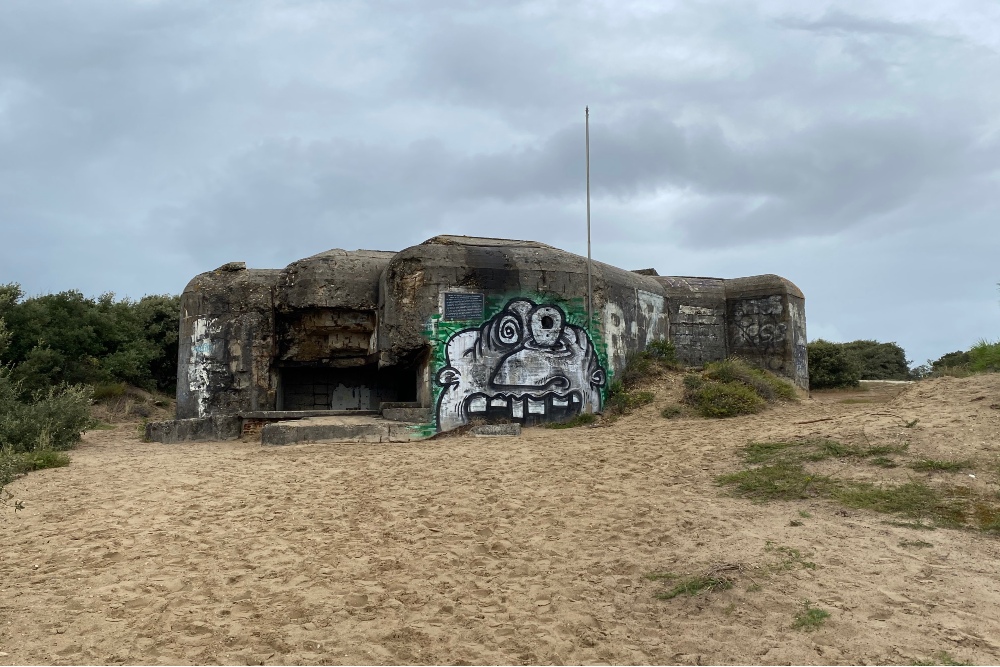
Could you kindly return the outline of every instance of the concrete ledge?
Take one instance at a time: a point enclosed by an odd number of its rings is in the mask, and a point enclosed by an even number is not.
[[[206,417],[155,422],[151,422],[146,425],[144,436],[146,441],[172,444],[188,441],[202,441],[236,439],[240,437],[241,431],[241,419],[235,415],[215,415]]]
[[[506,423],[502,424],[488,424],[477,426],[471,429],[471,433],[477,437],[519,436],[521,435],[521,424],[517,423]]]
[[[287,419],[297,419],[311,417],[336,416],[374,416],[379,414],[375,411],[349,410],[309,410],[307,411],[248,411],[240,412],[239,416],[245,419],[270,419],[274,420]]]
[[[278,422],[266,425],[261,431],[261,443],[267,445],[285,445],[304,442],[357,442],[378,443],[407,442],[425,438],[417,432],[418,424],[361,417],[319,417],[286,422]]]
[[[433,416],[433,412],[431,408],[412,407],[387,407],[382,409],[382,417],[387,420],[411,422],[416,423],[428,423],[432,421]]]

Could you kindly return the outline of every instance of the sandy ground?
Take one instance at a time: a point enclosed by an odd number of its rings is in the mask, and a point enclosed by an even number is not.
[[[908,441],[915,456],[975,459],[976,480],[963,473],[934,473],[996,493],[1000,459],[1000,375],[888,386],[857,394],[829,393],[753,416],[720,421],[660,418],[660,408],[679,394],[678,377],[661,379],[657,403],[608,427],[565,430],[527,429],[521,438],[456,437],[395,445],[316,444],[269,448],[248,441],[167,445],[140,443],[133,427],[88,433],[69,467],[33,473],[11,487],[27,508],[1,511],[0,524],[0,663],[268,663],[596,663],[911,663],[943,655],[973,663],[1000,663],[1000,538],[966,530],[919,531],[884,523],[889,516],[844,509],[823,499],[760,505],[726,495],[713,478],[739,468],[738,448],[750,441],[813,435],[884,444]],[[720,567],[739,575],[732,589],[658,601],[667,584],[644,577],[653,571],[692,575]],[[832,614],[814,633],[791,627],[805,600]],[[889,481],[932,474],[867,466],[862,474]]]

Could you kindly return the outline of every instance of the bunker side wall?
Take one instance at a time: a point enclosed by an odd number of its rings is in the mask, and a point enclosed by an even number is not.
[[[277,393],[277,378],[272,368],[274,345],[274,294],[280,270],[219,270],[202,274],[192,280],[182,293],[179,335],[177,398],[177,419],[184,419],[236,413],[242,410],[274,410]]]

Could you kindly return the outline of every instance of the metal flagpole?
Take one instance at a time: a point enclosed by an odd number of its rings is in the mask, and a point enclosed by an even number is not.
[[[589,104],[585,109],[586,153],[586,197],[587,219],[587,249],[588,253],[587,272],[588,308],[588,329],[592,326],[593,314],[592,289],[591,229],[590,181],[589,129]]]

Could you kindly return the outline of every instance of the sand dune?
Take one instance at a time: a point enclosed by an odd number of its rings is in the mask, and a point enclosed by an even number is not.
[[[88,433],[69,467],[33,473],[11,487],[27,508],[0,519],[0,663],[339,664],[400,663],[758,663],[763,664],[910,663],[946,653],[957,661],[1000,663],[1000,542],[997,537],[966,530],[921,531],[887,524],[885,515],[849,510],[824,500],[756,504],[727,495],[713,480],[739,466],[738,448],[749,441],[812,435],[884,443],[907,442],[916,456],[975,459],[975,478],[953,473],[979,491],[995,493],[1000,485],[1000,385],[1000,375],[884,387],[860,394],[829,393],[753,416],[720,421],[660,418],[659,410],[679,394],[678,377],[664,377],[657,388],[658,402],[607,427],[563,430],[526,429],[522,438],[449,437],[416,443],[385,445],[320,443],[268,449],[250,441],[167,445],[141,443],[133,427]],[[741,573],[732,589],[665,600],[655,599],[666,584],[645,578],[649,572],[703,573],[716,568]],[[791,627],[805,600],[832,615],[813,633]],[[886,483],[924,475],[911,470],[868,467],[862,474]],[[902,545],[918,541],[931,545],[917,549]]]

